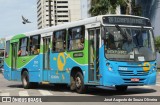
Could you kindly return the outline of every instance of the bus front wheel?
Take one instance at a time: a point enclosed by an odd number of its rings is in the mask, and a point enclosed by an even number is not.
[[[25,89],[29,89],[31,87],[31,83],[29,81],[29,76],[27,71],[24,71],[22,74],[22,84]]]
[[[125,92],[127,90],[128,86],[115,86],[116,90],[120,92]]]
[[[84,84],[84,78],[81,72],[77,72],[75,76],[75,79],[76,91],[81,94],[86,92],[86,88]]]

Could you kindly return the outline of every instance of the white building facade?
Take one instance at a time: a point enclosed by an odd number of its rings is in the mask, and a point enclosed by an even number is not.
[[[90,1],[92,0],[37,0],[37,19],[38,29],[44,28],[55,25],[64,24],[64,23],[78,20],[86,18],[90,16],[88,13],[88,11],[90,7]]]

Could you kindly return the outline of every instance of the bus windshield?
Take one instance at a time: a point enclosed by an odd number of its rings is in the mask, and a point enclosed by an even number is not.
[[[145,28],[125,27],[121,27],[117,25],[113,26],[108,26],[104,27],[105,29],[105,36],[104,40],[105,48],[105,56],[109,59],[113,60],[126,61],[151,61],[156,59],[156,56],[154,42],[153,33],[151,28]]]

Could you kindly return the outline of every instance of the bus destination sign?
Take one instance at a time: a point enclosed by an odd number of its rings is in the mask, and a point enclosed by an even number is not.
[[[122,25],[126,25],[141,26],[151,26],[151,24],[149,20],[144,18],[133,17],[121,16],[104,16],[103,19],[103,23],[105,24],[109,24]]]

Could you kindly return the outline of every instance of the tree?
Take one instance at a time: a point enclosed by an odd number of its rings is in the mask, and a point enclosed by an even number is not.
[[[156,49],[160,51],[160,36],[157,36],[155,39],[155,43]]]
[[[89,11],[89,12],[91,15],[92,16],[103,15],[108,13],[115,14],[116,12],[116,10],[117,6],[122,5],[126,5],[124,4],[130,5],[126,3],[130,3],[126,1],[129,1],[127,0],[91,0],[91,7]]]
[[[109,11],[109,1],[107,0],[92,0],[91,3],[91,7],[89,11],[89,12],[91,15],[92,16],[102,15],[108,13]]]
[[[140,14],[139,9],[138,11],[139,7],[137,8],[135,4],[135,0],[91,0],[91,7],[89,11],[89,14],[90,12],[91,16],[104,15],[108,13],[115,14],[116,12],[117,5],[118,6],[122,6],[126,7],[126,14],[130,15],[134,13],[136,14]]]

